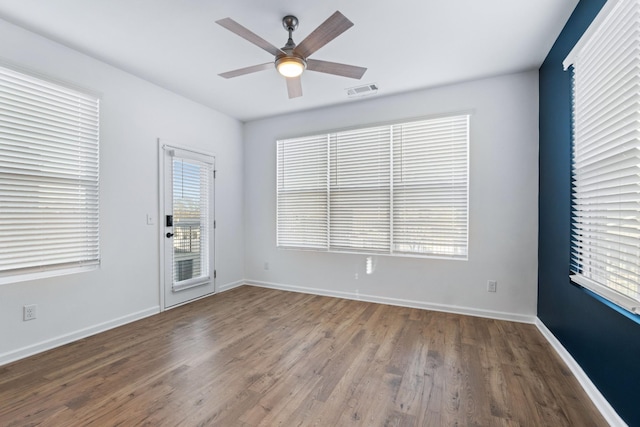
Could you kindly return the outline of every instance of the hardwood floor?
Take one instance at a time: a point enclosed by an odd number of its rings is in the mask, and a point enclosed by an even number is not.
[[[101,426],[165,425],[170,426],[353,426],[603,426],[607,425],[570,372],[533,325],[523,324],[244,286],[5,366],[0,367],[0,425]]]

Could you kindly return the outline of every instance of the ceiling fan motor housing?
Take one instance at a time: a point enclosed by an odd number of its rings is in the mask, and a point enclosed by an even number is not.
[[[298,18],[292,15],[288,15],[283,18],[282,23],[285,30],[290,31],[295,31],[297,28],[299,23]]]
[[[292,38],[293,32],[297,29],[299,22],[296,16],[290,15],[285,16],[282,20],[282,24],[289,36],[286,45],[282,48],[278,48],[230,18],[225,18],[215,22],[274,56],[274,65],[278,72],[286,78],[287,87],[289,98],[294,98],[302,96],[302,91],[300,75],[307,69],[311,71],[358,79],[366,72],[366,68],[344,64],[307,58],[319,49],[353,26],[352,22],[347,19],[342,13],[336,11],[297,45]],[[236,77],[264,70],[270,67],[271,62],[243,68],[219,74],[224,78]]]

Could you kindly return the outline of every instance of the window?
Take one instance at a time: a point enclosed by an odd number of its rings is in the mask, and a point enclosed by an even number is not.
[[[573,66],[574,87],[573,136],[573,203],[572,280],[632,312],[640,312],[640,53],[640,0],[610,0],[565,61],[565,68]]]
[[[98,231],[98,120],[99,100],[95,97],[0,66],[0,283],[96,267],[99,260]]]
[[[172,174],[173,186],[172,190],[173,234],[173,290],[186,289],[210,281],[210,225],[211,221],[213,167],[212,160],[203,156],[193,154],[182,150],[174,149],[172,153]]]
[[[283,140],[277,141],[277,247],[332,251],[427,256],[466,259],[468,235],[468,159],[469,115],[460,115]]]

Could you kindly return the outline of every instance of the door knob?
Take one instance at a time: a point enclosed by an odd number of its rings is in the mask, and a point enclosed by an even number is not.
[[[170,237],[174,236],[174,233],[168,232],[167,231],[166,236],[168,238],[172,238]]]

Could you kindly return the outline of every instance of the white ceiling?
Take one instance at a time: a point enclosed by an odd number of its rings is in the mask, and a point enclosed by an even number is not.
[[[357,101],[346,97],[345,88],[371,83],[378,84],[380,96],[506,73],[538,68],[579,0],[347,0],[246,0],[242,1],[196,0],[0,0],[0,17],[34,31],[184,96],[244,121],[306,109]],[[368,67],[364,77],[358,80],[307,71],[302,75],[303,97],[288,100],[285,80],[273,69],[226,80],[216,74],[272,60],[270,54],[216,24],[215,20],[230,17],[278,47],[285,45],[287,35],[281,24],[282,16],[295,14],[301,22],[293,40],[299,42],[337,9],[356,25],[313,54],[311,58]]]

